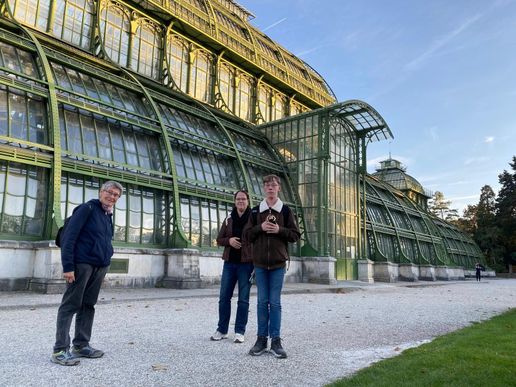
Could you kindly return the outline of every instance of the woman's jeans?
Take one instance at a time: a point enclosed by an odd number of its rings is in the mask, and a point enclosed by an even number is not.
[[[76,314],[75,329],[75,335],[73,341],[73,345],[77,348],[81,348],[89,344],[94,318],[95,310],[94,305],[96,304],[102,283],[109,267],[95,267],[90,264],[75,264],[75,281],[68,284],[58,311],[56,333],[56,342],[54,346],[54,352],[68,349],[70,345],[70,339],[69,334],[70,328],[74,314]]]
[[[235,287],[238,281],[238,297],[237,310],[235,322],[235,333],[244,334],[248,320],[250,288],[251,288],[250,278],[253,270],[253,263],[236,263],[224,262],[223,270],[222,274],[219,301],[219,318],[217,330],[223,334],[227,334],[231,315],[231,301]]]
[[[281,293],[285,272],[285,268],[270,270],[259,268],[255,268],[258,301],[257,306],[258,330],[258,336],[275,338],[280,337],[281,321]]]

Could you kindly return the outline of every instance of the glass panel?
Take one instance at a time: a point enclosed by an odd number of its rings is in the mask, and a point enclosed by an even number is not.
[[[193,62],[190,83],[190,94],[195,98],[204,102],[211,102],[212,76],[212,60],[208,53],[201,51],[197,51]]]
[[[29,98],[28,102],[29,104],[29,136],[28,140],[34,142],[41,144],[48,144],[47,135],[47,129],[46,125],[47,123],[46,110],[43,101],[33,98]]]
[[[7,91],[5,87],[0,85],[0,135],[7,136],[9,135],[8,120],[8,95]]]
[[[109,58],[115,62],[123,66],[127,66],[128,62],[128,56],[130,29],[130,22],[129,16],[124,12],[125,11],[109,2],[104,3],[105,8],[101,10],[100,25],[100,29],[104,45],[104,49]]]
[[[46,32],[49,14],[49,10],[50,0],[9,0],[10,7],[16,20],[22,23],[35,28],[41,31]]]
[[[90,0],[56,0],[53,30],[53,35],[60,39],[85,49],[90,49],[90,38],[92,33],[93,25],[94,3]]]
[[[130,212],[129,225],[128,242],[139,243],[140,241],[141,228],[142,224],[142,219],[141,215],[142,211],[141,204],[141,191],[134,189],[130,189],[128,194],[129,198],[129,206]]]
[[[188,85],[187,82],[188,78],[189,56],[189,51],[187,45],[179,36],[171,35],[168,40],[168,62],[170,74],[175,85],[180,90],[186,93]]]
[[[48,175],[45,169],[4,161],[0,161],[0,216],[1,220],[0,233],[40,237],[44,234],[43,233],[47,210],[46,206],[48,186]]]
[[[160,49],[161,45],[159,27],[152,24],[146,20],[141,20],[140,24],[137,28],[134,38],[131,63],[135,70],[144,75],[154,79],[159,79],[159,65],[161,57]]]

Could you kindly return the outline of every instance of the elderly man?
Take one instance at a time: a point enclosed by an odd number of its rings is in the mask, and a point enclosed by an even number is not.
[[[79,364],[79,357],[98,358],[103,356],[105,352],[93,348],[89,345],[92,329],[96,304],[101,286],[110,264],[113,253],[112,241],[113,235],[113,228],[112,215],[115,204],[123,192],[123,186],[117,182],[109,181],[103,184],[99,192],[99,199],[93,199],[77,207],[69,221],[61,237],[61,257],[63,268],[63,275],[67,283],[67,287],[57,314],[56,341],[51,359],[54,363],[66,366],[71,366]],[[69,331],[74,314],[76,314],[75,334],[71,351]]]

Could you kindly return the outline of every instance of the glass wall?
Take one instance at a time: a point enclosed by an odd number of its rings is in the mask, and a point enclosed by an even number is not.
[[[49,177],[48,170],[44,168],[40,168],[24,164],[0,160],[0,234],[10,239],[32,239],[39,239],[43,237],[48,214],[47,209],[47,198],[49,186]]]
[[[424,264],[473,267],[476,261],[482,261],[482,253],[471,239],[451,225],[431,215],[417,204],[401,194],[394,194],[395,188],[369,178],[366,183],[367,200],[366,207],[367,211],[368,243],[369,256],[376,261],[387,261],[397,263],[411,262],[417,264]]]
[[[104,181],[112,179],[122,183],[125,191],[117,204],[114,215],[115,243],[136,246],[170,246],[177,242],[176,233],[186,236],[186,242],[200,248],[214,248],[218,229],[232,207],[234,191],[247,187],[255,203],[263,197],[262,176],[272,173],[285,176],[279,159],[264,136],[236,124],[214,116],[212,112],[179,101],[150,89],[146,90],[132,79],[114,74],[91,62],[50,49],[45,51],[56,86],[54,95],[50,93],[38,70],[36,49],[28,42],[25,50],[11,44],[6,40],[0,42],[0,73],[8,76],[0,80],[0,146],[4,146],[1,181],[1,237],[8,239],[52,239],[52,209],[59,208],[61,219],[70,216],[76,206],[98,195],[99,188]],[[252,79],[240,74],[238,107],[249,115]],[[211,69],[202,59],[205,53],[198,52],[197,70],[204,75],[205,82],[192,84],[197,93],[207,93]],[[284,199],[290,203],[294,196],[285,178]],[[55,179],[61,182],[54,191],[49,183]],[[141,42],[139,50],[153,50]],[[141,32],[141,41],[152,37]],[[18,36],[5,32],[14,42]],[[55,115],[50,114],[50,106],[56,106]],[[51,196],[52,192],[58,195],[57,201]],[[61,157],[58,164],[53,157]]]
[[[352,261],[357,258],[357,244],[358,232],[356,156],[354,150],[356,139],[353,129],[343,120],[337,116],[329,118],[328,109],[320,113],[306,113],[296,118],[289,118],[273,124],[260,126],[285,160],[298,191],[303,210],[302,220],[304,228],[304,247],[307,254],[331,255],[338,259]],[[345,263],[342,267],[344,276],[352,277],[352,263]]]

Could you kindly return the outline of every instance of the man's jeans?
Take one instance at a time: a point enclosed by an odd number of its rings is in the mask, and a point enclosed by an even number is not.
[[[87,264],[75,264],[75,282],[67,284],[67,288],[63,296],[61,304],[59,308],[57,317],[56,340],[54,347],[54,352],[68,349],[70,345],[70,338],[69,333],[73,315],[76,314],[75,335],[73,341],[73,345],[78,348],[88,345],[90,340],[95,311],[94,305],[96,304],[102,283],[109,267],[97,267]]]
[[[259,268],[255,268],[258,301],[257,306],[258,330],[258,336],[270,337],[273,338],[280,337],[281,321],[281,293],[285,272],[285,268],[270,270]]]
[[[238,297],[237,310],[235,322],[235,333],[244,334],[248,320],[250,290],[251,286],[250,277],[253,270],[253,263],[236,263],[224,262],[223,270],[221,280],[219,303],[219,318],[217,330],[223,334],[227,334],[228,330],[231,313],[231,301],[236,284],[238,281]]]

